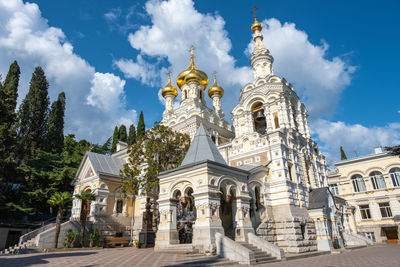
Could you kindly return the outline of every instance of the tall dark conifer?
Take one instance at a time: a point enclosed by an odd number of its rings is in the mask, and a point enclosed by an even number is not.
[[[342,146],[340,146],[341,160],[347,160],[347,157],[344,151]]]
[[[141,111],[139,118],[138,124],[137,127],[137,137],[141,137],[145,135],[145,126],[143,112]]]
[[[127,142],[127,138],[128,138],[127,134],[127,130],[125,125],[121,125],[119,129],[119,141],[126,142]]]
[[[131,145],[136,143],[136,130],[134,125],[132,125],[134,124],[130,125],[129,130],[128,141],[127,139],[128,145]]]
[[[19,78],[20,74],[20,69],[18,64],[15,60],[10,66],[9,71],[3,84],[0,83],[0,182],[8,183],[11,177],[13,177],[16,165],[14,153],[15,149],[16,139],[15,125],[16,119],[16,115],[15,111],[17,102]],[[8,187],[3,185],[2,189],[6,189]]]
[[[118,128],[116,125],[114,131],[112,141],[111,153],[117,152],[116,151],[116,146],[118,142],[119,138],[119,133]]]
[[[47,119],[46,147],[46,151],[56,153],[61,153],[63,149],[64,141],[64,122],[65,106],[66,102],[65,97],[65,93],[61,92],[59,95],[57,100],[53,102],[52,107],[51,105],[51,110]]]
[[[25,159],[36,154],[38,150],[44,146],[44,139],[46,131],[46,118],[48,114],[49,107],[48,86],[49,86],[43,70],[41,67],[36,67],[31,79],[29,91],[22,103],[20,107],[18,115],[19,119],[19,129],[18,134],[21,142],[20,159]]]

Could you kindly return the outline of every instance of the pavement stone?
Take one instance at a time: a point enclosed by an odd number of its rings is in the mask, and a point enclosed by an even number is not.
[[[109,266],[115,267],[120,266],[141,266],[145,267],[168,266],[207,266],[215,263],[215,257],[209,257],[201,255],[182,254],[178,254],[154,252],[153,248],[143,249],[129,248],[114,248],[94,250],[65,251],[45,253],[0,256],[0,266],[65,266],[82,267]],[[374,246],[352,250],[346,250],[341,253],[329,254],[311,257],[257,265],[261,267],[297,267],[306,266],[343,267],[361,266],[366,267],[389,267],[400,266],[400,245],[376,245]],[[222,266],[238,267],[242,265],[231,263]]]

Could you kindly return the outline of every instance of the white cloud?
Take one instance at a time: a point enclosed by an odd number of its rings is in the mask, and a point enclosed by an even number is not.
[[[324,41],[319,45],[312,44],[308,38],[307,33],[296,28],[295,23],[283,23],[274,18],[263,20],[263,26],[264,44],[269,49],[275,60],[273,66],[276,74],[284,77],[293,84],[297,93],[307,105],[311,119],[316,118],[322,115],[330,115],[334,111],[342,92],[351,82],[351,74],[355,71],[355,67],[349,65],[342,59],[338,57],[328,59],[326,53],[330,46]],[[248,53],[253,50],[254,43],[250,42],[246,52]]]
[[[338,160],[340,156],[339,149],[342,145],[348,157],[347,158],[369,154],[373,152],[374,147],[381,146],[390,146],[400,144],[400,123],[391,123],[381,127],[368,127],[358,124],[348,124],[342,121],[334,122],[320,119],[313,122],[311,126],[312,133],[315,134],[322,143],[321,149],[330,161]]]
[[[90,89],[90,93],[87,98],[87,104],[98,108],[107,112],[109,112],[116,108],[119,109],[124,107],[125,101],[125,96],[123,90],[126,82],[113,74],[109,73],[100,73],[96,72],[92,81],[91,80],[92,86]]]
[[[252,76],[249,67],[238,67],[233,56],[229,55],[232,45],[224,28],[225,22],[222,17],[216,14],[201,14],[194,7],[194,3],[190,0],[179,0],[161,1],[149,0],[144,7],[151,20],[151,25],[141,26],[136,32],[129,34],[128,40],[133,48],[139,51],[139,56],[135,61],[123,59],[114,62],[127,77],[133,77],[148,85],[161,87],[167,80],[167,75],[152,75],[153,70],[159,74],[166,59],[169,64],[174,78],[189,65],[189,49],[191,45],[195,45],[195,64],[211,77],[211,73],[216,69],[218,81],[228,93],[225,94],[223,105],[225,104],[230,111],[238,98],[240,87],[251,80]],[[150,71],[151,76],[145,71],[148,70],[147,64],[144,60],[144,56],[155,58],[157,62],[152,66],[156,68]]]
[[[50,84],[49,93],[53,100],[60,91],[65,91],[67,99],[65,133],[75,133],[78,138],[86,138],[92,141],[99,142],[103,141],[107,135],[112,133],[113,126],[122,118],[129,118],[133,122],[136,118],[131,116],[136,114],[132,111],[126,110],[124,100],[125,95],[123,88],[125,82],[115,75],[98,73],[92,66],[73,51],[73,47],[61,29],[49,26],[47,20],[43,18],[37,4],[29,3],[24,3],[20,0],[11,1],[5,0],[0,0],[0,49],[0,73],[6,74],[10,63],[16,59],[21,67],[21,78],[19,92],[19,103],[23,99],[28,89],[30,76],[35,66],[39,65],[43,67]],[[113,88],[108,88],[111,84]]]

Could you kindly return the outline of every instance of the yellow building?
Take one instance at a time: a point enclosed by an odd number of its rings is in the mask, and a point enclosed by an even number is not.
[[[336,195],[346,200],[352,209],[350,220],[350,226],[353,232],[357,232],[377,242],[398,243],[400,219],[400,158],[382,151],[382,148],[376,148],[374,154],[335,162],[334,165],[337,169],[329,174],[328,181],[331,191]]]

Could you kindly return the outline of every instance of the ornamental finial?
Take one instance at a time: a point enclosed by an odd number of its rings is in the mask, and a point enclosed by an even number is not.
[[[255,21],[256,19],[257,21],[256,10],[257,10],[259,9],[255,6],[251,9],[253,10],[249,13],[253,13]]]
[[[214,83],[216,83],[216,71],[215,70],[213,71]]]

